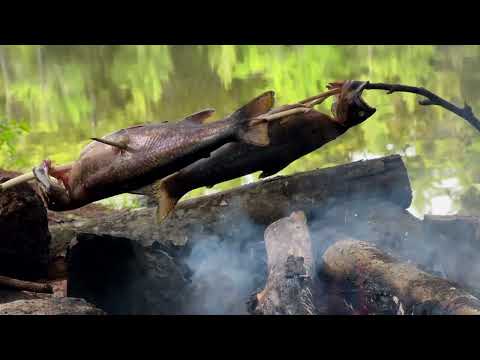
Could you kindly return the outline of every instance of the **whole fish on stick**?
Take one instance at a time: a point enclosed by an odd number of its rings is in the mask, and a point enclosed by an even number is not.
[[[275,174],[299,158],[319,148],[343,134],[349,129],[363,122],[375,113],[376,109],[369,106],[362,98],[362,93],[368,82],[352,81],[346,81],[329,84],[329,91],[301,101],[297,104],[283,106],[271,110],[262,117],[279,121],[269,121],[269,129],[270,145],[263,147],[254,146],[244,143],[232,142],[224,145],[212,153],[209,157],[197,161],[174,174],[159,180],[144,188],[132,192],[136,194],[148,195],[160,200],[158,205],[162,208],[159,213],[166,216],[172,211],[177,203],[184,195],[193,190],[204,186],[211,187],[218,183],[226,181],[250,174],[257,171],[262,171],[261,178]],[[313,110],[306,112],[288,113],[300,105],[310,107],[318,104],[331,96],[335,96],[335,101],[332,107],[333,117],[329,115]]]
[[[41,165],[33,169],[33,174],[25,174],[0,185],[2,190],[6,189],[16,184],[35,178],[39,183],[40,190],[50,210],[61,211],[75,209],[95,201],[123,193],[127,193],[152,183],[177,171],[202,158],[208,157],[212,151],[226,143],[241,142],[256,147],[263,147],[269,145],[268,122],[278,118],[261,117],[272,108],[274,103],[274,92],[268,91],[224,119],[207,124],[203,123],[215,110],[209,109],[193,114],[178,122],[135,126],[117,131],[102,138],[96,138],[84,148],[77,161],[71,164],[60,166],[53,166],[50,160],[43,161]],[[299,104],[290,109],[288,113],[310,111],[308,107]],[[161,212],[163,207],[159,206],[158,218],[162,219],[166,216]],[[159,203],[164,199],[158,197]]]

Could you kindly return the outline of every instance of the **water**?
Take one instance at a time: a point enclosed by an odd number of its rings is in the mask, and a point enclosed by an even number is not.
[[[2,46],[0,52],[0,119],[24,121],[31,129],[11,141],[11,147],[3,146],[0,152],[0,167],[27,171],[47,157],[58,163],[73,161],[91,136],[100,136],[123,127],[149,121],[174,120],[207,107],[214,107],[217,111],[215,118],[226,115],[264,91],[272,89],[276,91],[277,104],[293,102],[323,91],[328,82],[341,79],[367,79],[373,82],[395,82],[424,87],[461,106],[465,100],[480,114],[480,103],[476,91],[480,84],[480,46],[272,46],[231,45],[227,46]],[[417,105],[418,97],[412,94],[387,95],[378,91],[366,92],[365,99],[378,110],[371,119],[330,144],[294,162],[279,174],[287,174],[397,153],[404,156],[414,191],[414,200],[411,211],[419,215],[426,213],[442,214],[458,212],[479,213],[480,195],[477,185],[480,180],[480,163],[476,161],[480,152],[480,134],[462,119],[440,108]],[[217,185],[214,189],[221,190],[255,180],[259,174]],[[196,196],[206,192],[200,188],[188,196]],[[115,197],[128,206],[127,196]],[[323,107],[327,112],[331,104],[328,100]]]

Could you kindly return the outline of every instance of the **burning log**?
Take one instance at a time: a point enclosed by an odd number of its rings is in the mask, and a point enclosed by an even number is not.
[[[19,290],[23,290],[32,292],[43,293],[53,293],[52,287],[48,284],[25,281],[20,280],[4,276],[0,276],[0,286],[3,287],[11,288]]]
[[[403,263],[382,252],[370,244],[339,235],[336,243],[327,249],[323,256],[324,265],[322,270],[334,280],[353,285],[357,290],[359,309],[362,313],[385,313],[385,307],[390,307],[390,313],[405,314],[441,314],[464,315],[480,315],[480,300],[464,290],[460,289],[456,283],[429,274],[408,263]]]
[[[294,212],[287,218],[283,218],[271,224],[265,231],[265,244],[267,252],[268,272],[268,277],[265,289],[254,296],[251,302],[250,312],[255,314],[276,315],[313,315],[315,311],[313,300],[313,288],[315,267],[310,236],[306,222],[305,214],[301,212]]]
[[[123,237],[139,241],[145,246],[149,246],[155,241],[182,246],[197,238],[214,235],[224,239],[234,239],[239,242],[261,237],[266,226],[296,210],[304,210],[308,218],[319,217],[331,207],[347,200],[382,199],[396,204],[404,209],[410,206],[412,195],[407,172],[400,156],[395,155],[377,159],[356,162],[339,166],[300,173],[291,176],[277,177],[239,187],[231,190],[189,200],[180,203],[169,217],[159,225],[154,222],[154,209],[148,208],[118,212],[110,216],[94,219],[83,223],[67,225],[68,229],[78,233],[83,232]],[[52,225],[51,230],[53,238],[59,233]]]

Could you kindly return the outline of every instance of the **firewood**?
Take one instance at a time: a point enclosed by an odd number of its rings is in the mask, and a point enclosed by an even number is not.
[[[315,267],[310,236],[306,222],[305,214],[301,212],[294,212],[287,218],[283,218],[271,224],[265,231],[265,244],[267,252],[268,278],[264,290],[256,294],[250,305],[250,311],[255,314],[276,315],[313,315],[315,311],[313,300],[313,290]]]
[[[25,281],[20,280],[4,276],[0,276],[0,287],[4,287],[33,292],[42,293],[53,293],[52,287],[48,284]]]
[[[384,307],[391,307],[391,313],[404,314],[443,314],[466,315],[480,315],[480,300],[461,288],[454,282],[438,277],[422,271],[412,264],[401,262],[370,244],[347,237],[339,234],[336,243],[329,247],[323,256],[323,271],[336,281],[343,282],[353,287],[357,295],[357,311],[364,313],[389,313],[384,311]]]

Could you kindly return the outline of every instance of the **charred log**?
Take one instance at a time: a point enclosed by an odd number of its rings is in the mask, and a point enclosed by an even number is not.
[[[294,212],[287,218],[283,218],[271,224],[265,231],[265,244],[267,252],[268,272],[268,278],[265,288],[252,299],[251,312],[255,314],[276,315],[311,315],[315,314],[313,290],[315,267],[310,236],[307,225],[305,216],[303,212]]]
[[[356,300],[352,302],[357,312],[363,314],[444,314],[467,315],[480,315],[480,300],[461,288],[455,283],[422,271],[412,264],[401,262],[370,244],[352,239],[338,234],[338,241],[326,250],[323,256],[323,271],[334,280],[348,284],[355,290]]]
[[[50,235],[48,227],[47,213],[41,199],[29,184],[23,184],[0,193],[0,274],[11,277],[27,280],[35,280],[47,276]],[[15,177],[16,173],[0,170],[0,183]]]
[[[110,314],[179,314],[186,283],[184,270],[164,248],[159,246],[144,248],[130,239],[81,233],[77,236],[67,254],[68,270],[67,295],[70,297],[83,298]]]

